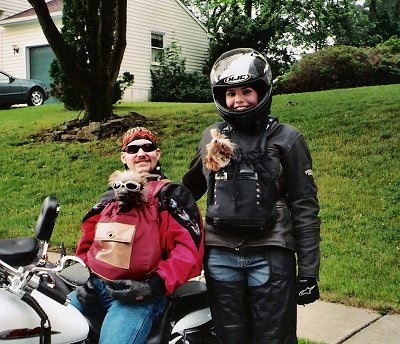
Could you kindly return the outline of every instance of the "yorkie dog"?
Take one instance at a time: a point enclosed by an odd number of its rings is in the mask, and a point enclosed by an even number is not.
[[[211,139],[210,143],[206,145],[207,154],[205,158],[205,166],[210,170],[216,172],[229,164],[231,158],[234,158],[237,152],[237,145],[231,142],[224,134],[220,133],[217,129],[214,128],[210,130],[212,139]]]
[[[144,187],[148,182],[147,175],[132,171],[129,170],[125,171],[120,171],[118,170],[113,172],[110,176],[108,181],[108,185],[114,189],[116,194],[116,199],[121,209],[125,211],[130,209],[135,206],[137,206],[146,202],[146,195],[144,191]]]

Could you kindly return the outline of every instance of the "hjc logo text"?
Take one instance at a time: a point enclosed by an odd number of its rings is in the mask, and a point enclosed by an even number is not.
[[[224,80],[224,83],[229,84],[233,84],[245,81],[251,78],[252,77],[248,74],[243,74],[245,75],[238,75],[226,77]]]

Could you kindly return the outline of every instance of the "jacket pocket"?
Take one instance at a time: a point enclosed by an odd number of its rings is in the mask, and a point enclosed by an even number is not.
[[[113,266],[125,269],[129,269],[132,251],[132,247],[136,231],[136,226],[122,223],[110,222],[112,223],[98,223],[96,229],[95,240],[98,242],[101,249],[96,255],[96,259]]]

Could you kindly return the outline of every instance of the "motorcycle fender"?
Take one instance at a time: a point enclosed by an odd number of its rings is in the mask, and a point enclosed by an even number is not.
[[[88,323],[81,313],[71,305],[66,306],[60,304],[41,293],[34,290],[31,295],[36,299],[49,318],[52,331],[51,339],[53,344],[77,343],[86,339],[89,331]],[[33,329],[40,326],[40,319],[35,311],[18,297],[12,294],[3,288],[0,288],[0,343],[29,344],[33,342],[39,342],[39,338],[35,339],[31,337],[9,340],[4,338],[5,334],[11,330],[24,329]]]
[[[202,325],[212,320],[210,309],[207,307],[208,308],[201,309],[188,314],[178,321],[175,325],[172,330],[172,334],[173,334],[177,333],[182,335],[183,334],[185,330],[194,328]]]

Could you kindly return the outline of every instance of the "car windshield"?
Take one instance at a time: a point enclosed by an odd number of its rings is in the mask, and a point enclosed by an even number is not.
[[[0,72],[0,83],[3,84],[8,84],[10,81],[8,76],[3,73]]]

